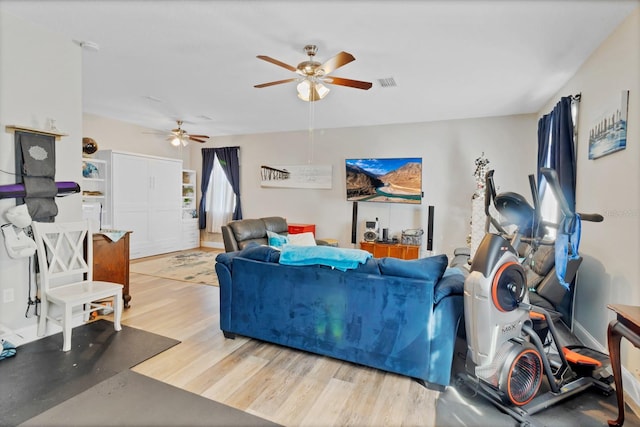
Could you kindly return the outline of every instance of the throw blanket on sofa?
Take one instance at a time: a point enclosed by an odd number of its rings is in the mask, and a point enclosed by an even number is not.
[[[339,248],[326,246],[307,246],[285,245],[282,248],[279,260],[279,264],[303,266],[314,265],[325,265],[343,271],[357,268],[359,264],[365,264],[367,260],[372,257],[372,254],[364,250],[356,249]]]

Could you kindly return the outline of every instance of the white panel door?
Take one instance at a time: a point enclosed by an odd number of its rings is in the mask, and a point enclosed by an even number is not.
[[[149,164],[147,158],[133,155],[114,153],[112,158],[113,164],[113,225],[115,229],[131,231],[130,240],[130,253],[133,258],[144,256],[152,245],[152,238],[148,221],[149,203],[151,181],[149,175]]]
[[[180,250],[181,246],[181,212],[182,166],[181,162],[168,160],[152,159],[149,164],[149,168],[151,180],[151,186],[149,198],[149,232],[154,243],[154,252],[163,253]]]

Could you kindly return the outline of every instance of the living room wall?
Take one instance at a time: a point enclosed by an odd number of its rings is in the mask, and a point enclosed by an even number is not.
[[[286,217],[290,223],[316,223],[316,236],[338,239],[341,247],[353,247],[351,240],[352,203],[346,201],[345,180],[345,159],[369,157],[422,157],[424,199],[421,205],[362,202],[358,203],[358,241],[362,239],[365,221],[379,219],[381,228],[389,228],[390,236],[399,235],[403,229],[420,228],[426,230],[428,205],[435,206],[433,253],[445,253],[451,256],[456,247],[464,246],[470,230],[471,197],[475,189],[475,159],[484,154],[490,161],[489,166],[496,170],[495,180],[501,190],[519,192],[530,198],[528,174],[535,171],[536,143],[536,117],[532,115],[513,116],[354,128],[315,130],[312,144],[308,132],[276,133],[222,137],[217,137],[203,147],[240,146],[242,213],[247,218],[276,215]],[[285,189],[264,188],[260,186],[260,165],[304,165],[311,161],[315,165],[332,165],[332,189],[321,190]],[[193,165],[201,165],[201,150],[196,148],[191,151]],[[423,240],[422,255],[427,255]],[[307,108],[307,104],[301,102],[300,108]]]
[[[579,272],[575,305],[575,319],[583,340],[594,340],[592,344],[605,350],[607,346],[606,331],[609,321],[615,318],[613,312],[607,309],[607,304],[619,304],[640,305],[640,265],[638,261],[640,228],[640,64],[640,8],[636,8],[627,18],[590,57],[577,72],[540,113],[546,115],[561,96],[582,93],[578,123],[576,204],[579,212],[598,212],[604,216],[604,222],[596,224],[584,222],[580,250],[584,260]],[[627,140],[626,149],[594,160],[588,160],[588,146],[589,132],[611,105],[619,105],[621,90],[629,90]],[[622,349],[622,365],[637,380],[625,383],[625,391],[640,403],[640,351],[623,340]]]
[[[44,31],[39,27],[9,15],[0,13],[0,130],[0,185],[15,183],[15,171],[14,134],[4,130],[7,125],[18,125],[47,130],[49,119],[55,119],[57,128],[68,135],[56,141],[56,180],[81,182],[82,101],[81,49],[69,39]],[[28,259],[10,259],[4,247],[4,240],[0,240],[3,247],[0,251],[0,323],[14,330],[31,326],[35,335],[36,317],[25,318],[29,286]],[[59,209],[57,219],[61,221],[77,220],[81,218],[81,198],[79,194],[55,199]],[[0,204],[1,223],[5,223],[4,211],[16,204],[16,199],[1,199]],[[14,301],[4,303],[5,290],[14,295]],[[21,344],[17,336],[9,336],[13,344]]]
[[[83,135],[95,139],[100,149],[108,149],[183,160],[183,168],[191,170],[188,152],[191,147],[175,147],[166,140],[169,130],[175,127],[168,121],[166,132],[146,128],[130,123],[86,113],[83,116]]]

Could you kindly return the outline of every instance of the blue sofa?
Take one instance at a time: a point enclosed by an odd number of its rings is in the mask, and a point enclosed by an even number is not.
[[[458,268],[447,268],[447,256],[442,255],[410,261],[393,258],[368,259],[353,269],[342,270],[325,265],[321,257],[312,258],[311,265],[283,265],[280,258],[285,257],[286,245],[282,253],[268,246],[252,245],[240,251],[218,254],[215,265],[220,287],[220,326],[226,338],[234,338],[236,334],[311,352],[415,378],[429,387],[441,390],[449,384],[457,329],[463,315],[463,299],[464,275]],[[345,249],[317,246],[322,251]]]

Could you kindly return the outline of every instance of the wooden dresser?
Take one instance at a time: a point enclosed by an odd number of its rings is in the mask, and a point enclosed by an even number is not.
[[[129,237],[131,233],[127,232],[118,241],[114,242],[108,237],[99,232],[93,233],[93,276],[94,280],[100,280],[123,284],[123,293],[124,307],[127,308],[131,299],[129,292]]]
[[[419,254],[420,246],[414,245],[409,245],[397,243],[369,242],[363,242],[360,243],[360,248],[369,252],[372,253],[375,258],[392,257],[409,260],[410,259],[419,259]]]

